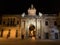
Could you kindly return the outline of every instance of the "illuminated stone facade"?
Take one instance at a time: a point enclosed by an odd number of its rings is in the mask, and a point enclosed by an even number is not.
[[[2,18],[1,19],[2,21],[1,21],[2,22],[0,26],[0,37],[2,37],[2,38],[9,38],[10,39],[13,38],[14,40],[16,38],[18,39],[18,38],[21,39],[22,38],[22,34],[24,36],[24,39],[29,39],[30,37],[35,37],[35,39],[56,39],[54,38],[54,35],[56,33],[58,34],[58,37],[57,38],[59,38],[59,30],[57,29],[57,26],[56,26],[58,24],[56,23],[56,19],[57,17],[56,14],[42,14],[42,13],[39,13],[39,15],[36,14],[36,9],[33,7],[33,5],[31,6],[31,8],[28,9],[28,14],[23,13],[23,14],[20,14],[20,15],[2,15]],[[33,27],[31,27],[31,30],[30,27],[31,25],[33,25]],[[56,28],[57,31],[54,31],[54,30]],[[53,30],[52,30],[53,27]],[[33,28],[33,27],[35,27]],[[34,33],[33,32],[34,32]]]

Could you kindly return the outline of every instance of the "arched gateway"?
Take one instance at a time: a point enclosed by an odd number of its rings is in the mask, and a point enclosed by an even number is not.
[[[36,37],[35,30],[35,26],[32,24],[30,24],[29,31],[29,36],[30,38],[34,37],[35,38]]]
[[[33,38],[33,37],[37,39],[38,38],[40,37],[43,38],[43,30],[44,26],[43,28],[44,23],[42,19],[42,14],[40,12],[38,17],[36,14],[36,10],[33,6],[33,5],[30,6],[32,7],[27,10],[28,11],[28,15],[22,14],[25,16],[22,16],[21,21],[21,28],[22,26],[25,30],[25,35],[24,33],[26,39],[27,38]],[[42,25],[42,23],[43,23],[43,24]],[[22,31],[22,30],[21,29],[21,31]]]

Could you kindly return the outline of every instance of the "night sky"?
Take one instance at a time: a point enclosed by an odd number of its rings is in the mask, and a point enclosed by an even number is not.
[[[27,9],[29,8],[32,3],[37,10],[37,14],[39,12],[46,13],[44,14],[49,13],[47,14],[52,13],[58,13],[60,10],[60,2],[56,0],[52,1],[53,0],[14,0],[16,1],[8,0],[0,0],[0,14],[20,14],[24,12],[27,13]]]

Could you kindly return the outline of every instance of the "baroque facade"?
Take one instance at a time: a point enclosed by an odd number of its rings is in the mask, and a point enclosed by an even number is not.
[[[2,15],[1,20],[2,20],[0,24],[1,24],[0,27],[0,38],[10,38],[8,39],[14,38],[12,39],[17,38],[22,39],[23,36],[25,38],[23,39],[28,39],[34,37],[36,39],[59,39],[59,30],[57,28],[57,24],[56,20],[57,16],[56,14],[42,14],[40,11],[38,15],[36,14],[36,10],[33,6],[33,5],[30,6],[32,7],[28,9],[28,14],[22,13],[24,14],[16,15]]]

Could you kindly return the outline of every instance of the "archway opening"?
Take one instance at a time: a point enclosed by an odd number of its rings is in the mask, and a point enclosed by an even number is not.
[[[35,31],[36,33],[35,28],[36,27],[32,24],[30,24],[29,29],[29,37],[35,39],[36,35],[35,37]]]

